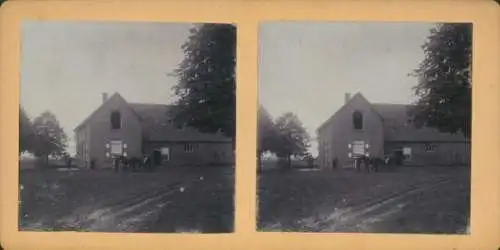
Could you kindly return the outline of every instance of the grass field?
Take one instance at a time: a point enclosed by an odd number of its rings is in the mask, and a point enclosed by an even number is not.
[[[84,170],[69,172],[58,172],[53,169],[39,170],[25,170],[20,173],[20,230],[63,230],[124,232],[141,231],[160,231],[169,232],[193,230],[215,232],[232,231],[234,176],[232,167],[183,167],[179,168],[159,169],[153,172],[124,173],[107,170]]]
[[[264,172],[259,176],[258,185],[259,212],[258,227],[260,231],[298,231],[353,232],[410,233],[463,233],[467,225],[470,207],[470,169],[466,167],[402,167],[395,171],[375,173],[356,172],[349,170],[270,172]]]

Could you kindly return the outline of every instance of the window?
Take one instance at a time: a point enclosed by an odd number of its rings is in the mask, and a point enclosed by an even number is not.
[[[365,141],[353,141],[351,145],[352,150],[352,154],[355,155],[365,155],[366,152],[365,148],[366,146]]]
[[[110,151],[112,155],[122,155],[122,141],[111,141],[110,144]]]
[[[403,150],[403,157],[405,161],[410,161],[412,156],[412,152],[410,147],[404,147]]]
[[[437,145],[435,144],[425,144],[425,148],[426,152],[435,152],[437,147]]]
[[[194,148],[192,144],[186,143],[184,146],[184,151],[189,153],[194,151]]]
[[[162,147],[160,150],[160,151],[162,155],[169,155],[170,152],[168,147]]]
[[[163,162],[166,162],[170,160],[170,151],[168,147],[164,147],[160,149],[163,160]]]
[[[363,128],[363,116],[361,112],[357,111],[355,111],[352,116],[352,120],[354,129],[357,130],[362,130]]]
[[[110,117],[111,129],[120,129],[121,127],[121,115],[119,111],[115,111],[111,113]]]

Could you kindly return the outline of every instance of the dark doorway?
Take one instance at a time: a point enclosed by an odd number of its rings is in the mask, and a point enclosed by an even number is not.
[[[162,163],[162,156],[160,151],[158,150],[154,150],[152,154],[152,158],[154,166],[155,165],[161,165]]]
[[[404,157],[403,152],[403,150],[395,150],[394,153],[394,158],[395,158],[394,160],[396,165],[398,165],[398,166],[403,164]]]

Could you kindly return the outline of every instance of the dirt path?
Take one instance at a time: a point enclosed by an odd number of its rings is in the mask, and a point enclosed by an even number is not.
[[[402,173],[389,177],[372,175],[344,176],[336,175],[335,181],[328,181],[333,177],[325,177],[324,181],[316,177],[292,177],[300,180],[293,184],[288,177],[288,186],[296,186],[297,182],[306,187],[308,178],[315,180],[318,189],[301,191],[289,192],[286,199],[282,199],[283,195],[278,195],[289,189],[278,189],[273,187],[264,198],[263,204],[272,199],[274,206],[279,206],[278,211],[275,207],[273,212],[265,214],[267,219],[260,221],[259,231],[332,232],[412,233],[468,233],[467,219],[469,194],[467,178],[467,174],[448,174],[444,173],[434,173],[428,176],[424,174],[415,175]],[[388,180],[393,184],[377,189],[380,183],[387,183]],[[275,217],[269,217],[272,214],[281,216]],[[322,191],[328,186],[327,192]],[[363,187],[359,188],[361,182]]]
[[[403,191],[379,198],[369,203],[354,207],[350,207],[339,209],[329,214],[323,214],[315,218],[311,224],[311,218],[303,220],[304,227],[309,231],[328,232],[372,232],[377,231],[373,226],[374,223],[383,221],[390,216],[399,212],[404,208],[405,204],[411,197],[420,195],[425,191],[435,189],[442,185],[451,181],[451,178],[437,178],[434,180],[416,184]]]
[[[196,179],[189,182],[178,182],[170,184],[165,187],[147,195],[136,195],[136,197],[129,197],[112,205],[102,207],[90,210],[84,208],[79,210],[68,216],[58,220],[56,227],[61,230],[91,231],[94,232],[135,232],[149,221],[154,220],[155,216],[166,206],[173,202],[168,199],[173,193],[182,191],[199,180]]]
[[[37,177],[36,181],[24,181],[26,187],[22,196],[24,206],[22,210],[26,216],[22,222],[22,230],[35,231],[80,231],[103,232],[148,232],[151,226],[156,224],[162,214],[168,212],[180,215],[183,210],[191,211],[208,202],[202,198],[210,196],[211,189],[223,180],[228,184],[217,193],[226,192],[232,192],[233,178],[232,170],[187,169],[182,173],[140,173],[118,174],[110,173],[93,176],[92,173],[69,176],[55,176],[51,179]],[[194,194],[200,197],[194,203],[186,201]],[[232,200],[222,199],[222,203],[232,203]],[[164,227],[171,222],[162,221]],[[191,228],[184,228],[186,232]],[[82,183],[90,183],[86,185]]]

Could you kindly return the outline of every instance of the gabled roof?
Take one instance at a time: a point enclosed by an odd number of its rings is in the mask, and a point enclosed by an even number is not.
[[[358,92],[352,96],[348,101],[331,116],[324,122],[320,125],[316,131],[318,132],[320,130],[326,125],[330,123],[338,113],[350,104],[350,102],[356,98],[361,98],[370,104],[370,102],[360,93]],[[378,114],[380,113],[376,112],[374,113]]]
[[[109,102],[110,102],[110,100],[118,98],[122,100],[125,104],[126,103],[128,102],[118,93],[116,92],[112,95],[93,112],[76,127],[75,128],[74,130],[75,132],[83,127],[97,112]]]

